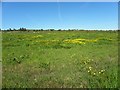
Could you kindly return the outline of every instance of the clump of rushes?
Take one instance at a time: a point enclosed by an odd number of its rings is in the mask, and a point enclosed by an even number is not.
[[[14,56],[13,61],[15,61],[20,64],[22,62],[20,61],[15,57]]]

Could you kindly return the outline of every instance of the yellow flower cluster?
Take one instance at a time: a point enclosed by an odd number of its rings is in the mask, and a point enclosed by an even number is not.
[[[85,41],[87,39],[78,38],[80,39],[75,39],[73,40],[81,41]]]
[[[78,39],[68,40],[64,40],[64,42],[71,43],[85,44],[87,42],[97,42],[97,39],[93,40],[85,39],[80,38]]]
[[[93,59],[89,59],[85,61],[82,63],[87,64],[93,61]]]
[[[83,61],[84,67],[86,68],[84,68],[90,75],[94,76],[98,76],[102,74],[104,74],[105,70],[106,69],[99,69],[95,66],[96,67],[91,66],[91,63],[95,60],[91,59],[90,60],[87,56],[86,60]]]
[[[34,36],[31,38],[39,38],[44,36],[41,35],[36,35],[38,36]]]
[[[85,39],[73,39],[75,40],[85,42],[97,42],[97,39],[93,40]]]
[[[104,73],[106,71],[102,69],[102,70],[99,71],[99,74]]]
[[[58,42],[60,40],[38,40],[40,41],[37,40],[36,42],[42,42],[46,43],[53,42]]]
[[[85,44],[91,42],[89,43],[96,42],[99,40],[100,40],[100,38],[94,39],[86,39],[82,38],[78,38],[76,39],[69,39],[63,40],[64,43],[68,43],[79,44]],[[59,42],[61,40],[40,40],[35,42],[44,42],[48,43],[53,42]],[[32,37],[35,38],[44,37],[41,35],[37,35],[37,36]],[[113,40],[111,39],[109,39],[109,40]],[[107,40],[108,40],[108,39],[107,39]]]
[[[99,40],[96,39],[94,40],[87,40],[85,41],[92,42],[97,42]]]
[[[92,67],[88,67],[88,72],[90,73],[92,69]]]
[[[78,40],[65,40],[62,42],[71,43],[76,43],[80,44],[84,44],[86,43]]]
[[[104,73],[106,71],[104,70],[103,69],[99,71],[92,68],[93,67],[88,67],[88,73],[89,73],[94,76],[100,74]],[[97,73],[97,71],[98,71],[98,72]]]
[[[64,43],[68,43],[79,44],[85,44],[89,42],[92,42],[90,43],[94,42],[98,42],[96,41],[100,40],[100,38],[94,39],[86,39],[82,38],[79,38],[75,39],[69,39],[63,40]],[[54,42],[59,42],[61,40],[40,40],[35,42],[47,42],[45,43]],[[41,35],[37,35],[37,36],[32,37],[34,38],[39,38],[44,36]],[[109,40],[113,40],[111,39],[106,39]]]

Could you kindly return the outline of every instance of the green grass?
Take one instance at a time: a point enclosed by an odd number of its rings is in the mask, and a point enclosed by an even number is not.
[[[17,87],[26,88],[36,88],[34,87],[43,88],[67,88],[71,87],[76,88],[115,88],[117,87],[117,83],[118,55],[118,33],[113,31],[112,32],[108,31],[36,31],[38,32],[33,31],[27,32],[28,31],[23,32],[15,31],[17,32],[12,31],[14,32],[3,32],[2,35],[2,64],[3,75],[2,78],[2,87],[6,87],[19,88]],[[81,40],[75,41],[75,39],[84,39],[86,40]],[[65,40],[69,40],[69,42],[65,42]],[[78,43],[78,42],[82,42],[82,43]],[[85,44],[83,44],[84,41]],[[96,40],[98,41],[93,41]]]

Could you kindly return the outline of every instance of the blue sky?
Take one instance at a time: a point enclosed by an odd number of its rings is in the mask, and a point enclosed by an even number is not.
[[[118,3],[116,2],[58,2],[16,2],[5,2],[3,3],[2,4],[2,27],[3,29],[14,28],[19,29],[17,28],[24,27],[30,29],[108,29],[118,29]]]

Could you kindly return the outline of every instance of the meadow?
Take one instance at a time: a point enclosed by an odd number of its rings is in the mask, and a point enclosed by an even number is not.
[[[118,32],[116,31],[3,31],[2,34],[2,87],[5,88],[5,87],[10,88],[115,88],[119,86],[117,86],[118,78],[118,43]]]

